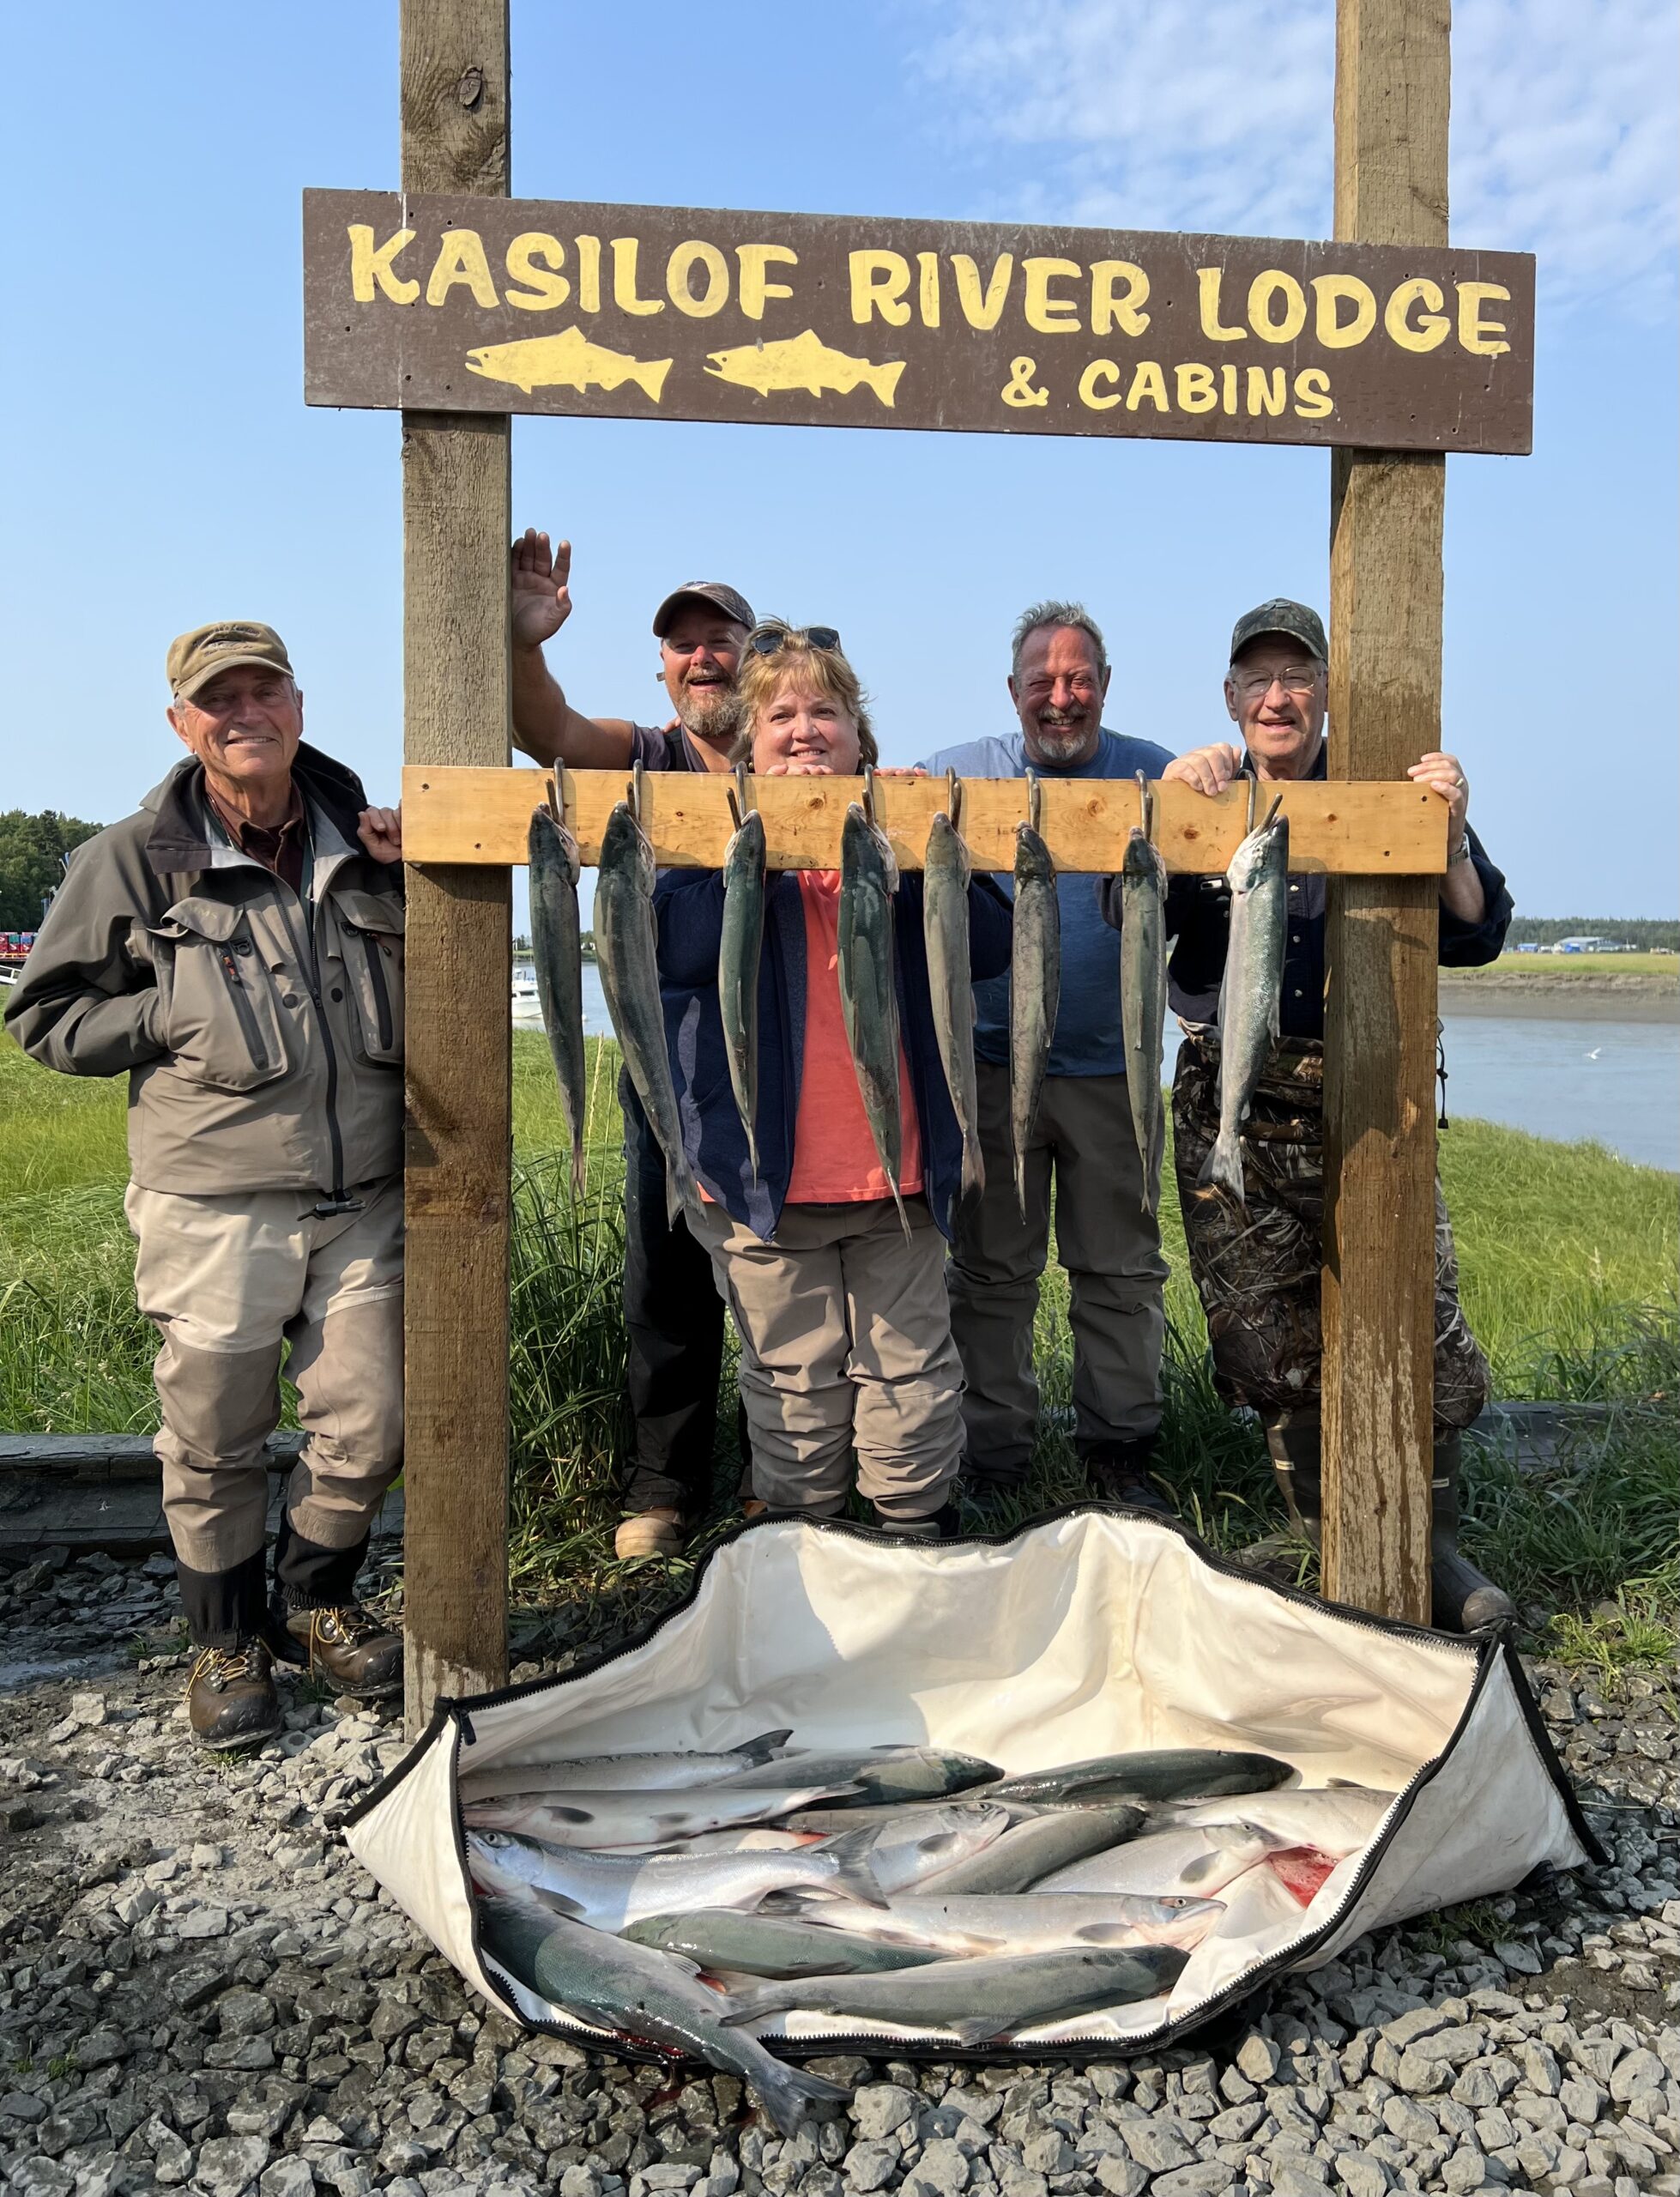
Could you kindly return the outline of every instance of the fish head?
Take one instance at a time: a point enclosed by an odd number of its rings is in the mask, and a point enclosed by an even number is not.
[[[1053,859],[1042,838],[1030,822],[1023,820],[1017,825],[1014,876],[1018,886],[1024,882],[1053,881],[1055,875]]]
[[[1130,881],[1149,881],[1156,879],[1164,873],[1164,866],[1161,854],[1143,831],[1134,826],[1130,830],[1122,861],[1122,875]]]
[[[626,801],[615,803],[602,835],[599,869],[632,876],[650,894],[653,887],[656,868],[652,847]]]
[[[516,356],[523,346],[513,344],[479,347],[468,352],[465,360],[468,370],[479,377],[504,382],[520,388],[527,394],[531,393],[534,384],[519,367]]]
[[[1287,872],[1289,843],[1287,818],[1280,813],[1271,823],[1258,827],[1240,843],[1227,869],[1227,878],[1233,893],[1248,893]]]

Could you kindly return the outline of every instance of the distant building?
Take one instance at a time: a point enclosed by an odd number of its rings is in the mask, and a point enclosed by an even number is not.
[[[1628,949],[1620,940],[1592,936],[1573,936],[1558,941],[1552,950],[1564,953],[1618,953]]]

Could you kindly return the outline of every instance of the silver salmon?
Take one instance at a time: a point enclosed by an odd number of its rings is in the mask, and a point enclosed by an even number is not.
[[[1039,1801],[1077,1798],[1084,1801],[1161,1801],[1270,1790],[1284,1784],[1294,1773],[1287,1762],[1264,1754],[1212,1749],[1176,1748],[1123,1752],[1002,1778],[979,1789],[972,1797],[988,1802]]]
[[[840,1900],[788,1896],[787,1903],[818,1928],[831,1928],[839,1934],[893,1944],[912,1943],[951,1958],[1044,1952],[1066,1947],[1160,1943],[1191,1950],[1214,1928],[1224,1911],[1224,1903],[1210,1898],[1030,1892],[1022,1896],[948,1896],[935,1884],[926,1890],[894,1897],[887,1909],[875,1910]],[[839,1962],[812,1972],[842,1972]]]
[[[947,1087],[962,1137],[963,1151],[959,1196],[964,1201],[984,1188],[984,1169],[979,1135],[977,1083],[974,1047],[974,1010],[970,948],[969,895],[970,864],[967,849],[950,814],[941,809],[934,816],[924,856],[923,897],[924,936],[934,1030]]]
[[[897,885],[897,867],[885,834],[871,822],[861,805],[849,803],[843,828],[841,882],[837,925],[839,985],[845,1030],[873,1141],[908,1238],[909,1232],[898,1182],[902,1159],[899,1066],[900,1049],[893,940],[893,899]]]
[[[1198,1178],[1200,1184],[1220,1183],[1241,1203],[1245,1203],[1241,1131],[1268,1056],[1278,1038],[1287,911],[1288,825],[1274,802],[1272,814],[1241,842],[1226,872],[1231,894],[1227,953],[1219,998],[1219,1130]]]
[[[1189,1956],[1180,1947],[1153,1946],[1090,1948],[1018,1956],[982,1957],[876,1976],[834,1976],[737,1989],[724,2021],[730,2026],[795,2010],[951,2031],[964,2043],[977,2043],[1026,2028],[1161,1995],[1170,1988]]]
[[[546,807],[533,811],[528,841],[532,947],[537,988],[544,1026],[554,1065],[571,1153],[573,1193],[581,1196],[583,1185],[587,1086],[583,1011],[581,928],[577,890],[581,868],[577,842]]]
[[[1232,1825],[1281,1837],[1294,1846],[1314,1847],[1342,1858],[1368,1843],[1399,1796],[1395,1793],[1349,1786],[1234,1796],[1171,1807],[1156,1820],[1197,1827]]]
[[[1027,1211],[1026,1179],[1027,1154],[1057,1020],[1060,977],[1060,909],[1054,862],[1044,841],[1032,823],[1023,822],[1017,826],[1010,991],[1010,1125],[1018,1201],[1024,1220]]]
[[[596,1791],[619,1790],[650,1792],[713,1784],[776,1759],[792,1734],[790,1728],[764,1734],[731,1751],[635,1751],[579,1758],[527,1758],[517,1755],[500,1757],[493,1767],[479,1770],[463,1766],[457,1781],[462,1800],[579,1787]]]
[[[462,1803],[462,1822],[470,1827],[517,1833],[553,1846],[596,1849],[655,1845],[674,1839],[770,1822],[831,1794],[832,1788],[820,1782],[793,1788],[735,1790],[726,1786],[646,1793],[569,1788],[562,1792],[517,1794]]]
[[[656,867],[652,848],[631,808],[622,801],[613,809],[601,841],[595,907],[598,963],[602,988],[627,1071],[666,1161],[668,1216],[673,1225],[685,1207],[699,1210],[699,1194],[685,1153],[663,1023],[657,963],[657,925],[653,904]]]
[[[1154,1897],[1211,1897],[1281,1847],[1278,1840],[1240,1825],[1163,1831],[1088,1857],[1052,1874],[1035,1887],[1035,1896],[1073,1892]]]
[[[776,1762],[745,1769],[729,1781],[734,1788],[825,1781],[850,1787],[847,1805],[861,1807],[941,1798],[1000,1776],[998,1768],[979,1758],[955,1751],[904,1745],[869,1749],[792,1750]]]
[[[758,1071],[758,989],[766,899],[766,851],[762,815],[755,809],[746,811],[726,847],[723,867],[724,904],[718,972],[719,997],[725,1048],[731,1083],[745,1132],[754,1182],[758,1179],[759,1164],[756,1132]]]
[[[493,1898],[480,1902],[479,1923],[484,1949],[509,1973],[542,2000],[596,2027],[654,2043],[741,2076],[752,2085],[777,2128],[789,2137],[814,2102],[843,2100],[850,2095],[843,2086],[779,2062],[752,2038],[722,2025],[730,2001],[695,1980],[693,1968],[662,1952],[541,1916],[505,1900]]]
[[[813,1919],[725,1910],[703,1910],[692,1914],[653,1916],[632,1924],[620,1937],[678,1955],[710,1973],[744,1974],[774,1981],[825,1974],[881,1972],[925,1964],[945,1957],[942,1952],[924,1944],[897,1941],[848,1929],[820,1927],[814,1918],[821,1908],[845,1905],[848,1914],[872,1915],[875,1910],[842,1902],[812,1900]]]
[[[1161,855],[1145,832],[1134,827],[1130,833],[1120,875],[1121,931],[1121,1004],[1125,1067],[1131,1116],[1143,1170],[1142,1207],[1151,1213],[1157,1207],[1164,1137],[1162,1067],[1167,994],[1166,869]]]
[[[881,1897],[862,1840],[830,1841],[787,1852],[752,1851],[692,1857],[685,1854],[616,1855],[553,1848],[514,1834],[468,1830],[466,1837],[471,1877],[483,1888],[613,1932],[647,1915],[715,1906],[755,1907],[772,1891],[786,1889],[838,1891],[867,1904],[879,1903]]]
[[[1145,1820],[1141,1809],[1121,1805],[1078,1809],[1036,1817],[1018,1823],[977,1855],[922,1881],[927,1892],[943,1894],[1019,1894],[1061,1867],[1131,1838]]]

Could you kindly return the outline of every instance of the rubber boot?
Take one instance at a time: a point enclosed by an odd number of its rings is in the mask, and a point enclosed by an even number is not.
[[[1455,1431],[1437,1437],[1434,1449],[1431,1554],[1432,1622],[1436,1628],[1469,1634],[1485,1632],[1514,1619],[1515,1611],[1510,1598],[1460,1552],[1458,1545],[1462,1453],[1462,1434]]]
[[[957,1538],[961,1531],[958,1508],[954,1501],[949,1500],[936,1511],[923,1517],[908,1519],[889,1516],[873,1504],[873,1523],[877,1530],[885,1535],[922,1540],[946,1540]]]
[[[1279,1413],[1265,1425],[1266,1438],[1278,1485],[1295,1533],[1319,1547],[1321,1527],[1320,1414],[1316,1408],[1297,1412]]]

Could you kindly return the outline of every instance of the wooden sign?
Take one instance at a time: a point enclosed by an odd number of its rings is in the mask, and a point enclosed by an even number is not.
[[[1534,281],[1532,256],[1435,248],[383,193],[311,191],[305,193],[305,397],[312,404],[498,414],[531,413],[1523,453],[1531,449]]]
[[[1260,789],[1265,804],[1279,794],[1290,826],[1290,871],[1406,876],[1438,875],[1447,868],[1447,804],[1417,784],[1306,781]],[[402,778],[404,856],[414,864],[518,865],[526,862],[531,811],[552,795],[553,774],[535,770],[408,766]],[[1043,778],[1041,829],[1059,871],[1103,875],[1117,870],[1139,810],[1135,781]],[[861,778],[800,777],[750,778],[747,797],[764,816],[771,869],[837,869],[845,808],[861,796]],[[644,823],[661,867],[720,867],[734,824],[728,802],[731,783],[723,774],[675,772],[644,776]],[[1154,783],[1154,838],[1170,872],[1222,875],[1247,828],[1247,782],[1212,799],[1179,782]],[[1015,826],[1027,816],[1027,780],[964,779],[960,827],[976,869],[1006,872],[1013,865]],[[943,776],[904,774],[876,779],[877,814],[903,869],[920,869],[933,816],[950,798]],[[585,862],[595,863],[608,814],[627,790],[625,772],[564,771],[565,817]]]

